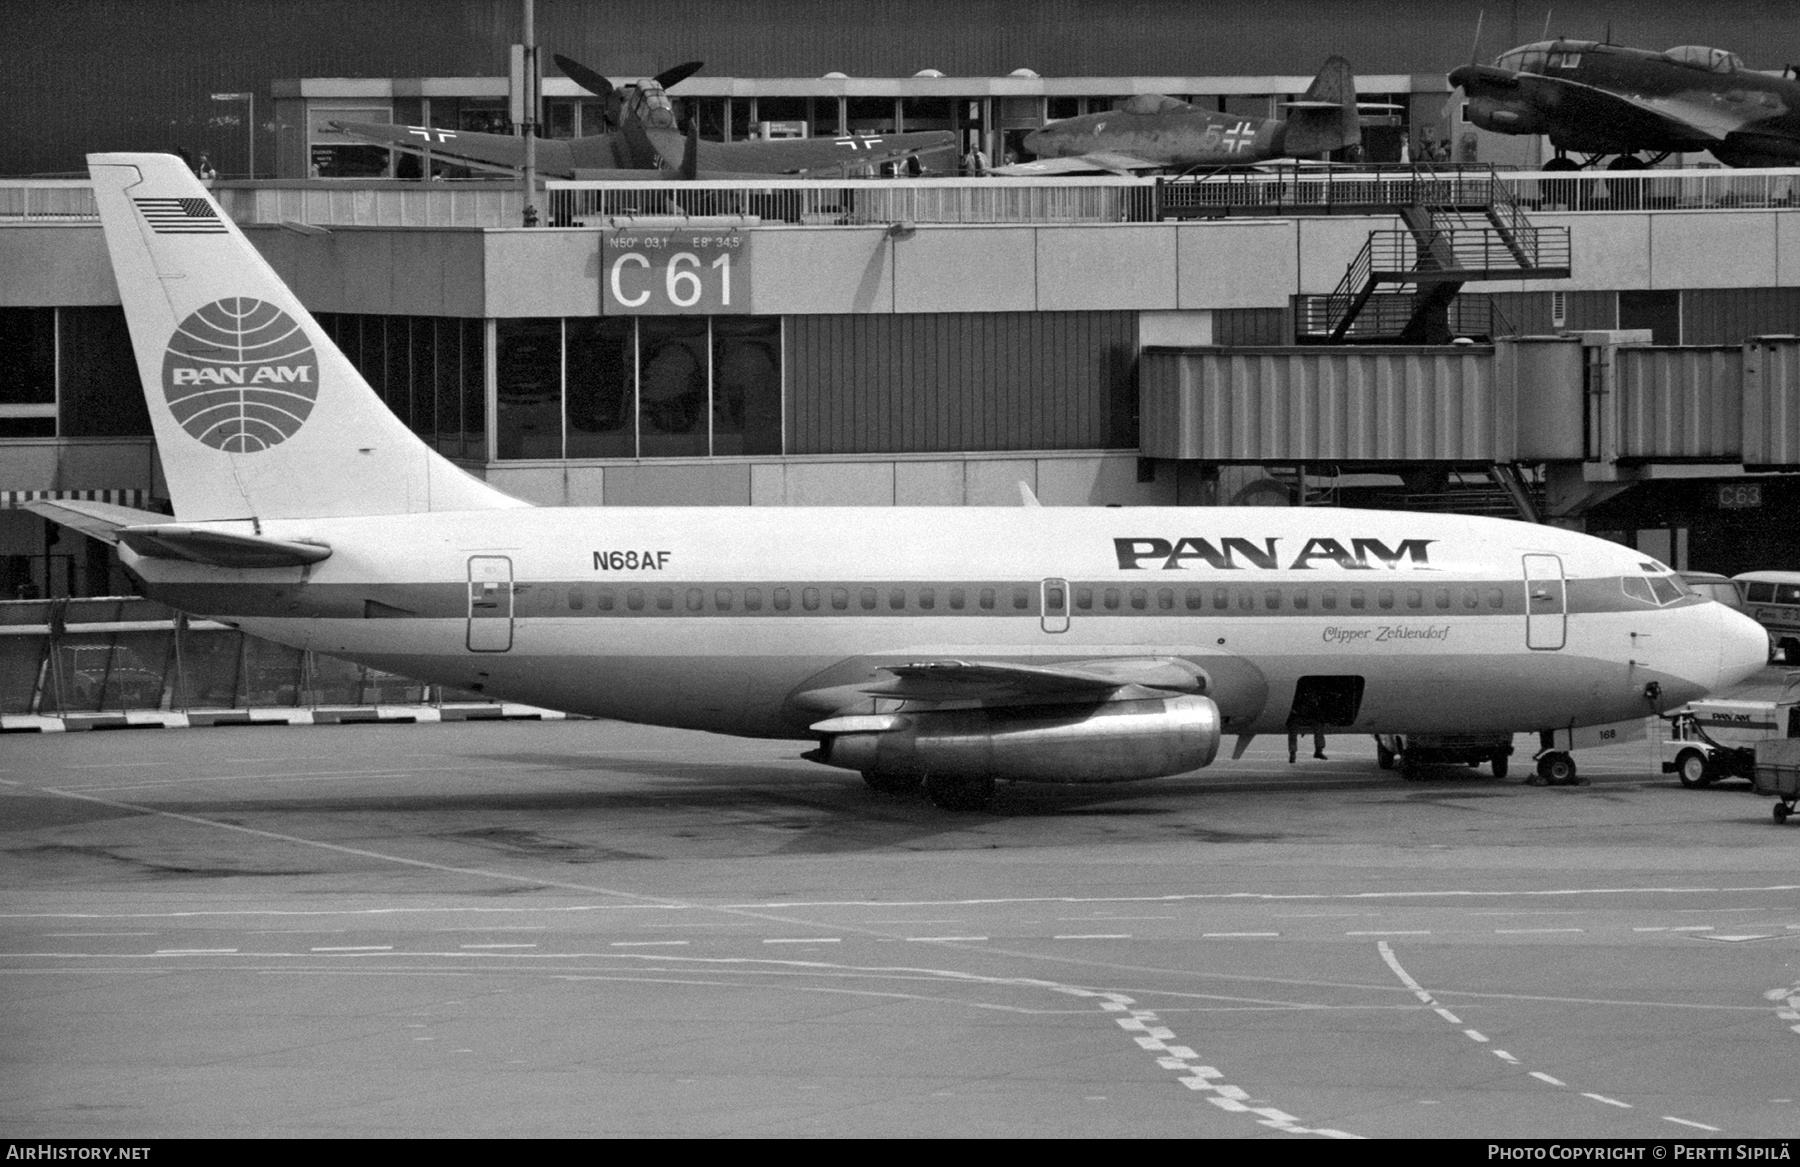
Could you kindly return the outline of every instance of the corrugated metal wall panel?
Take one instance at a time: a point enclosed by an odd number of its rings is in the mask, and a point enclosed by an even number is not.
[[[1742,434],[1743,438],[1742,458],[1746,464],[1791,466],[1800,465],[1800,338],[1764,338],[1744,345]]]
[[[1622,459],[1736,459],[1741,456],[1743,437],[1743,351],[1736,347],[1685,348],[1621,347],[1615,353],[1613,389],[1618,430],[1617,456]]]
[[[1061,313],[920,314],[789,317],[789,452],[806,454],[1117,448],[1134,444],[1132,361],[1136,348],[1136,316],[1128,312]]]
[[[1800,287],[1765,287],[1761,288],[1685,290],[1681,292],[1682,343],[1703,345],[1740,344],[1750,337],[1800,333]]]
[[[1225,462],[1366,461],[1504,461],[1513,458],[1514,387],[1496,379],[1494,349],[1461,347],[1434,349],[1295,349],[1252,351],[1219,349],[1150,349],[1141,358],[1144,420],[1139,443],[1145,456]]]
[[[1254,308],[1250,309],[1213,309],[1213,343],[1223,347],[1266,347],[1284,345],[1293,341],[1290,311],[1284,308]]]

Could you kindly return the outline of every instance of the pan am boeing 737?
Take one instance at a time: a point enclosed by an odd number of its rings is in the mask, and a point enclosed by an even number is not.
[[[73,500],[36,504],[42,512],[113,543],[149,596],[275,641],[486,694],[595,716],[753,737],[812,740],[812,760],[860,771],[878,791],[917,789],[948,808],[985,805],[997,779],[1103,783],[1178,774],[1209,764],[1226,737],[1282,732],[1295,723],[1355,733],[1539,732],[1642,718],[1734,683],[1765,664],[1766,634],[1742,614],[1689,593],[1667,568],[1617,544],[1554,528],[1463,516],[1287,508],[535,508],[489,487],[430,450],[393,415],[177,157],[153,154],[95,154],[88,164],[175,511],[174,517]]]

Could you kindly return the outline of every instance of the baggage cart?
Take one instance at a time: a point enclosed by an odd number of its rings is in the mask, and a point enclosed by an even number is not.
[[[1774,739],[1757,743],[1754,777],[1755,793],[1777,798],[1771,812],[1775,823],[1784,823],[1800,799],[1800,739]]]

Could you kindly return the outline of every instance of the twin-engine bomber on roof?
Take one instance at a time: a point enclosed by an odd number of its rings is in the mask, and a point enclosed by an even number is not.
[[[1469,517],[1325,509],[977,508],[530,508],[464,473],[407,431],[230,221],[222,233],[161,233],[132,198],[208,198],[174,156],[106,153],[90,157],[95,193],[176,516],[66,500],[34,504],[39,511],[113,542],[150,596],[272,639],[425,679],[578,713],[754,737],[813,739],[812,759],[861,771],[878,790],[924,789],[943,806],[982,806],[999,778],[1101,783],[1180,773],[1211,762],[1223,739],[1309,727],[1386,734],[1564,730],[1662,712],[1747,676],[1765,663],[1765,634],[1746,617],[1684,590],[1666,569],[1627,548],[1564,530]],[[306,408],[245,393],[258,367],[292,359],[302,340],[317,368],[316,385],[267,384],[306,398]],[[248,371],[193,400],[184,368]]]

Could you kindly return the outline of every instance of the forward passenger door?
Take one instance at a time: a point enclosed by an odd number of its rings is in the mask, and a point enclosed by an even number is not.
[[[1527,554],[1522,557],[1526,590],[1526,632],[1527,648],[1534,650],[1560,650],[1566,644],[1566,585],[1560,556],[1547,554]]]

